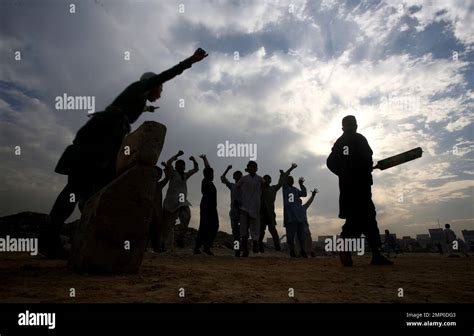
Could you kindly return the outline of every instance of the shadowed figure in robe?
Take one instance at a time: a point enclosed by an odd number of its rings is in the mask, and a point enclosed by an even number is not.
[[[372,199],[371,188],[373,183],[372,176],[373,163],[372,158],[373,153],[365,137],[357,132],[357,122],[355,116],[345,116],[342,121],[343,135],[337,139],[327,160],[327,167],[338,176],[340,193],[339,204],[339,218],[347,219],[342,228],[341,238],[358,238],[364,234],[372,251],[372,265],[389,265],[394,264],[380,254],[381,240],[376,218],[376,211]],[[345,266],[352,266],[351,252],[345,251],[340,253],[341,263]]]
[[[221,177],[221,182],[226,185],[230,192],[231,199],[229,215],[234,243],[234,253],[236,257],[240,257],[240,205],[237,193],[235,186],[243,176],[242,172],[238,170],[234,171],[233,176],[234,184],[227,179],[226,175],[231,168],[232,170],[232,165],[228,165]]]
[[[272,180],[270,175],[263,175],[262,194],[260,217],[260,226],[259,249],[259,253],[264,253],[264,244],[263,242],[267,226],[272,238],[276,252],[281,250],[280,242],[280,238],[277,231],[276,226],[275,202],[277,193],[282,186],[287,183],[287,180],[292,170],[298,167],[294,162],[286,172],[280,170],[280,176],[277,184],[271,185]]]
[[[174,233],[175,222],[178,218],[180,223],[178,228],[178,232],[176,241],[176,245],[181,248],[184,248],[184,240],[191,218],[191,204],[188,200],[188,195],[187,182],[189,178],[198,172],[199,168],[198,164],[194,157],[190,155],[189,159],[193,164],[193,168],[186,172],[186,165],[184,160],[178,159],[184,152],[180,150],[177,154],[173,156],[166,162],[166,166],[171,170],[170,180],[166,195],[163,204],[163,225],[162,234],[160,238],[160,252],[166,251],[166,244],[168,241],[171,233]],[[171,166],[176,160],[174,170]],[[172,247],[175,242],[171,242]]]
[[[204,154],[199,157],[204,160],[205,167],[203,171],[204,177],[202,181],[201,188],[202,198],[200,204],[200,220],[194,253],[195,254],[201,254],[200,247],[204,246],[204,252],[208,255],[214,255],[210,249],[218,232],[219,226],[219,220],[217,208],[217,191],[213,182],[214,178],[214,170],[210,165],[206,156]]]

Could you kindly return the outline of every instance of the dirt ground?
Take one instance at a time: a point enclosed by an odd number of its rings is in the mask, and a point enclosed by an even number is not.
[[[162,255],[147,252],[139,274],[133,275],[77,275],[69,270],[65,261],[53,261],[24,254],[0,254],[0,303],[225,303],[433,303],[474,303],[474,257],[451,258],[434,254],[403,254],[394,259],[395,266],[374,267],[369,265],[370,257],[355,257],[353,268],[342,268],[337,257],[319,257],[307,259],[292,259],[280,252],[271,252],[247,258],[233,258],[232,251],[225,249],[215,249],[216,256],[191,256],[191,250],[182,250]],[[403,288],[404,297],[398,297],[398,288]],[[70,288],[75,288],[75,297],[70,297]],[[179,296],[180,288],[184,288],[185,298]],[[290,288],[294,289],[294,297],[289,297]]]

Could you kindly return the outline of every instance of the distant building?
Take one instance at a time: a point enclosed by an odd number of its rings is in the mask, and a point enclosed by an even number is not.
[[[428,230],[430,235],[431,240],[435,250],[436,251],[440,253],[443,253],[445,249],[445,236],[443,230],[444,229],[438,228],[434,229],[430,229]]]
[[[389,233],[389,236],[392,237],[395,242],[398,242],[397,237],[395,233]],[[382,241],[385,242],[386,236],[387,235],[383,234],[381,236]]]
[[[416,250],[418,246],[417,241],[410,236],[403,236],[401,240],[398,240],[400,247],[403,251],[407,251],[411,252]]]
[[[471,251],[474,251],[474,230],[462,230],[462,234],[464,238],[464,240],[469,247]]]
[[[422,249],[431,249],[432,245],[433,245],[429,234],[417,234],[416,236],[416,240]]]
[[[432,242],[436,243],[440,242],[438,243],[444,242],[445,238],[443,231],[443,229],[439,228],[435,228],[437,229],[428,229]]]

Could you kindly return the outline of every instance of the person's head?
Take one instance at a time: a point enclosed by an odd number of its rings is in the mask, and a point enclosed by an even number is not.
[[[271,182],[272,182],[271,177],[272,176],[266,175],[263,176],[264,184],[266,186],[270,186]]]
[[[214,172],[213,168],[209,167],[205,167],[203,171],[204,178],[209,179],[207,180],[213,181],[214,177]]]
[[[254,176],[258,170],[258,166],[256,162],[251,160],[251,161],[248,162],[246,170],[250,175]]]
[[[161,85],[158,86],[152,89],[148,92],[147,99],[148,101],[153,102],[159,99],[163,90],[163,86]]]
[[[445,224],[445,228],[448,229],[450,229],[450,224]]]
[[[294,182],[294,178],[292,176],[288,176],[287,180],[287,184],[290,186],[293,186]]]
[[[149,91],[147,97],[148,101],[153,102],[160,98],[161,96],[162,91],[163,87],[164,86],[160,85],[156,87],[155,87]],[[155,76],[156,76],[156,74],[152,72],[147,72],[143,74],[142,75],[140,78],[141,81],[145,81]]]
[[[357,122],[355,117],[351,115],[347,115],[349,116],[345,116],[342,120],[342,130],[345,132],[356,132],[357,130]]]
[[[390,233],[388,229],[385,229],[385,234],[387,235],[391,234]]]
[[[180,173],[184,173],[186,167],[185,162],[186,161],[179,159],[181,160],[177,160],[175,164],[175,170]]]
[[[233,178],[236,184],[241,178],[242,178],[243,174],[241,171],[238,170],[233,173]]]

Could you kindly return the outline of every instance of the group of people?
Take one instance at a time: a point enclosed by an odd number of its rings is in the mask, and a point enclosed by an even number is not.
[[[313,190],[310,198],[303,206],[301,197],[308,196],[303,177],[299,179],[300,190],[293,186],[294,182],[290,172],[298,166],[294,162],[286,172],[280,170],[280,176],[277,184],[271,185],[272,181],[270,175],[258,176],[258,164],[254,161],[249,161],[246,168],[247,176],[238,170],[233,173],[234,184],[225,177],[232,166],[228,166],[220,180],[230,189],[231,201],[229,214],[234,241],[235,256],[247,257],[249,253],[248,241],[250,237],[253,253],[264,253],[263,241],[267,227],[272,237],[275,250],[281,250],[280,239],[276,227],[275,201],[278,190],[283,188],[284,212],[284,226],[286,230],[288,248],[292,257],[296,257],[295,246],[295,238],[297,238],[300,248],[300,255],[307,258],[309,254],[314,255],[311,245],[312,240],[307,218],[306,210],[313,201],[318,190]]]
[[[249,161],[246,168],[247,176],[238,170],[233,173],[234,182],[230,182],[226,176],[232,166],[228,166],[220,180],[229,188],[231,201],[229,215],[234,241],[235,257],[247,257],[249,253],[248,242],[251,238],[253,253],[264,253],[264,239],[266,228],[270,231],[277,251],[281,250],[280,239],[276,227],[275,201],[278,190],[283,187],[284,207],[284,222],[291,257],[296,257],[295,246],[295,239],[299,244],[301,257],[315,256],[311,246],[312,239],[307,218],[306,211],[314,200],[317,190],[313,190],[308,201],[303,205],[301,198],[307,196],[307,191],[302,177],[298,181],[300,189],[294,187],[294,179],[289,173],[298,166],[294,162],[286,172],[280,171],[279,182],[275,185],[271,185],[271,178],[268,174],[262,177],[257,175],[258,167],[256,161]],[[162,211],[158,210],[158,219],[153,221],[150,230],[153,248],[157,252],[162,252],[166,250],[166,244],[174,230],[175,223],[179,218],[178,234],[176,238],[177,247],[184,247],[184,238],[191,219],[190,203],[188,198],[187,180],[199,170],[198,163],[192,155],[189,159],[193,162],[193,169],[186,171],[185,161],[179,158],[184,152],[180,151],[166,162],[163,162],[165,176],[161,180],[162,170],[158,168],[160,177],[157,183],[157,202],[161,203],[163,186],[169,183],[165,198],[162,204]],[[217,190],[214,184],[214,171],[205,154],[199,156],[204,161],[203,179],[201,183],[201,193],[199,229],[194,249],[194,254],[201,254],[201,247],[207,255],[213,255],[211,248],[219,228],[219,220],[217,208]]]
[[[65,150],[54,171],[68,176],[68,183],[58,197],[50,213],[50,226],[41,236],[41,253],[52,258],[65,257],[59,234],[64,221],[72,214],[77,202],[81,211],[87,199],[114,179],[116,159],[124,138],[131,131],[131,126],[144,111],[152,112],[155,108],[146,105],[147,100],[153,102],[161,97],[163,84],[205,58],[208,54],[199,47],[192,56],[160,74],[146,73],[137,81],[128,86],[103,112],[95,113],[79,131],[72,144]],[[281,171],[278,183],[274,186],[269,175],[257,176],[258,166],[256,162],[251,161],[247,164],[245,177],[239,170],[233,173],[234,182],[229,182],[225,176],[232,167],[228,166],[221,179],[231,191],[230,219],[235,242],[235,253],[244,257],[249,255],[248,242],[251,238],[253,253],[264,252],[263,240],[267,226],[272,236],[276,249],[281,250],[280,241],[276,228],[275,201],[278,190],[282,187],[284,210],[284,223],[291,257],[296,257],[295,240],[299,243],[301,256],[305,257],[312,252],[309,246],[311,240],[306,212],[318,191],[313,189],[310,199],[303,205],[301,197],[308,196],[303,177],[299,179],[297,188],[290,172],[297,167],[295,163],[286,171]],[[327,160],[327,166],[339,179],[340,197],[339,202],[340,208],[339,217],[346,220],[341,233],[341,238],[357,238],[364,234],[372,249],[372,265],[389,265],[393,263],[380,254],[381,241],[376,219],[375,208],[371,198],[372,172],[372,151],[365,138],[357,132],[357,123],[354,116],[346,116],[342,121],[343,134],[336,142]],[[187,180],[198,171],[198,164],[194,157],[190,157],[194,168],[186,172],[185,162],[178,157],[184,153],[180,152],[162,164],[164,169],[156,168],[166,176],[156,184],[160,195],[164,186],[169,183],[168,189],[162,205],[162,225],[153,227],[151,233],[154,250],[162,251],[177,218],[181,224],[177,239],[177,246],[184,246],[184,236],[191,217],[190,205],[187,199]],[[211,247],[219,226],[216,189],[213,182],[214,173],[205,155],[201,155],[205,165],[201,188],[202,196],[200,207],[200,227],[194,251],[198,255],[202,246],[206,254],[212,254]],[[351,252],[341,252],[340,257],[343,266],[352,266]],[[73,202],[70,194],[75,194]]]

